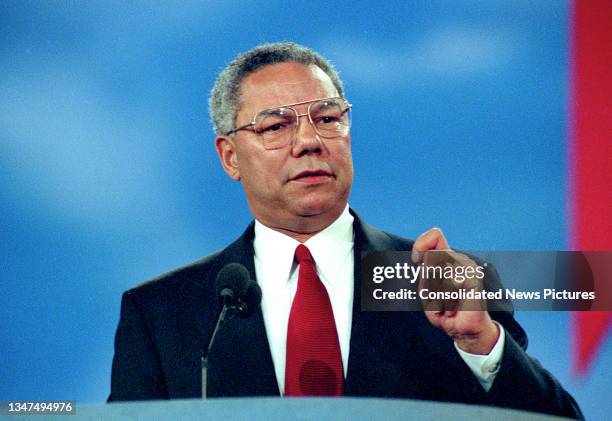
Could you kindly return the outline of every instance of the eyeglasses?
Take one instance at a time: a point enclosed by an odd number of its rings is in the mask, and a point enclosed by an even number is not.
[[[251,122],[228,131],[225,135],[229,135],[251,127],[253,132],[262,138],[264,149],[277,149],[282,148],[290,144],[296,136],[299,124],[299,117],[307,116],[310,123],[318,135],[324,138],[334,138],[343,137],[348,134],[350,126],[350,110],[353,106],[343,98],[333,97],[290,104],[275,108],[266,109],[256,114]],[[308,104],[307,113],[299,114],[293,106]]]

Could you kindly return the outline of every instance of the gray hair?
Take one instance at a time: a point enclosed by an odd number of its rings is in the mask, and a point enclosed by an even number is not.
[[[245,53],[239,55],[224,68],[216,79],[209,101],[210,115],[216,135],[222,135],[233,129],[236,116],[239,110],[240,92],[240,86],[243,79],[248,75],[263,67],[277,63],[292,62],[302,63],[307,65],[314,64],[324,71],[330,78],[340,96],[344,98],[344,91],[343,84],[332,64],[320,54],[309,48],[292,42],[280,42],[260,45]]]

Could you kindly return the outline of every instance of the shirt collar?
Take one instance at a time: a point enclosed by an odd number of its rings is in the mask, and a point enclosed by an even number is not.
[[[339,262],[343,260],[347,254],[353,252],[353,225],[354,217],[350,214],[348,203],[341,215],[329,226],[309,239],[304,243],[309,249],[316,263],[319,272],[325,274],[327,279],[332,280],[336,278],[335,274],[338,268]],[[300,243],[291,237],[270,228],[256,220],[254,245],[255,257],[265,269],[266,277],[271,280],[288,281],[292,267],[295,250]]]

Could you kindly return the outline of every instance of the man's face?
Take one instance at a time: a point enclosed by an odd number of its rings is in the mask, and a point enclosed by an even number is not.
[[[252,212],[259,221],[270,227],[302,233],[317,231],[326,227],[337,218],[346,206],[353,178],[353,168],[349,134],[343,137],[328,139],[317,136],[307,117],[299,117],[299,127],[292,143],[283,148],[271,150],[265,149],[260,138],[250,130],[237,131],[234,139],[224,136],[217,137],[217,148],[226,172],[233,178],[242,182]],[[247,76],[241,83],[241,106],[236,118],[236,126],[248,124],[256,113],[272,107],[337,96],[338,92],[330,79],[319,67],[290,62],[269,65]],[[293,106],[300,115],[307,112],[308,104]]]

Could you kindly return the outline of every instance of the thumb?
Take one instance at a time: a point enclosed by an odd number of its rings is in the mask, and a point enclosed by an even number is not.
[[[411,258],[414,263],[421,263],[423,260],[424,253],[429,250],[445,250],[449,249],[448,243],[442,231],[438,228],[434,227],[419,236],[415,241],[412,249]]]

